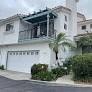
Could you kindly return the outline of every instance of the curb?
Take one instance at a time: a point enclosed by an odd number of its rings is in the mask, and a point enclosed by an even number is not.
[[[79,87],[92,88],[92,85],[79,84],[74,84],[62,83],[50,82],[46,81],[34,80],[30,80],[31,83],[36,84],[48,86],[61,86],[74,87]]]

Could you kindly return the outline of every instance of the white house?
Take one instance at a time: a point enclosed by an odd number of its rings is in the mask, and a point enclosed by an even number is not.
[[[42,63],[44,64],[48,64],[50,69],[51,67],[51,66],[55,65],[55,54],[49,47],[49,42],[52,38],[56,38],[54,37],[61,32],[64,32],[69,38],[70,39],[74,40],[74,37],[78,35],[78,34],[82,34],[86,32],[83,30],[81,30],[81,25],[83,29],[85,29],[84,25],[88,25],[88,29],[89,31],[89,26],[92,27],[92,23],[90,26],[91,20],[87,21],[86,20],[85,16],[83,14],[77,13],[77,4],[78,0],[66,0],[66,7],[60,6],[56,7],[52,9],[48,9],[42,10],[38,12],[34,12],[34,14],[26,15],[18,15],[18,14],[8,18],[1,20],[0,21],[0,65],[4,65],[7,70],[30,73],[31,66],[34,64]],[[63,59],[62,60],[68,57],[77,53],[80,53],[80,51],[70,51],[62,52],[60,49],[59,55],[59,59]],[[90,31],[91,33],[91,30]]]

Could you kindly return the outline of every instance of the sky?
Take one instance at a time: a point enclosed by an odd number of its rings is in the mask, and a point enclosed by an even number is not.
[[[35,11],[39,11],[39,9],[45,9],[47,7],[52,8],[56,6],[62,5],[65,6],[65,0],[2,0],[0,4],[0,19],[5,18],[6,18],[15,14],[27,14],[31,13]],[[80,0],[80,2],[78,4],[78,12],[85,14],[85,16],[88,18],[86,19],[92,18],[92,9],[91,11],[92,7],[92,0]]]

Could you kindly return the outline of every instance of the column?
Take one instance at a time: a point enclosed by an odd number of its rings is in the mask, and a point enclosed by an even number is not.
[[[49,20],[50,17],[48,13],[47,18],[47,37],[49,37],[49,24],[50,18]]]

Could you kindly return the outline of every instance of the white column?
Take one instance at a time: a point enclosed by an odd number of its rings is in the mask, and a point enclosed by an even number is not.
[[[50,18],[49,20],[50,17],[48,13],[47,18],[47,38],[49,35],[49,24]]]

